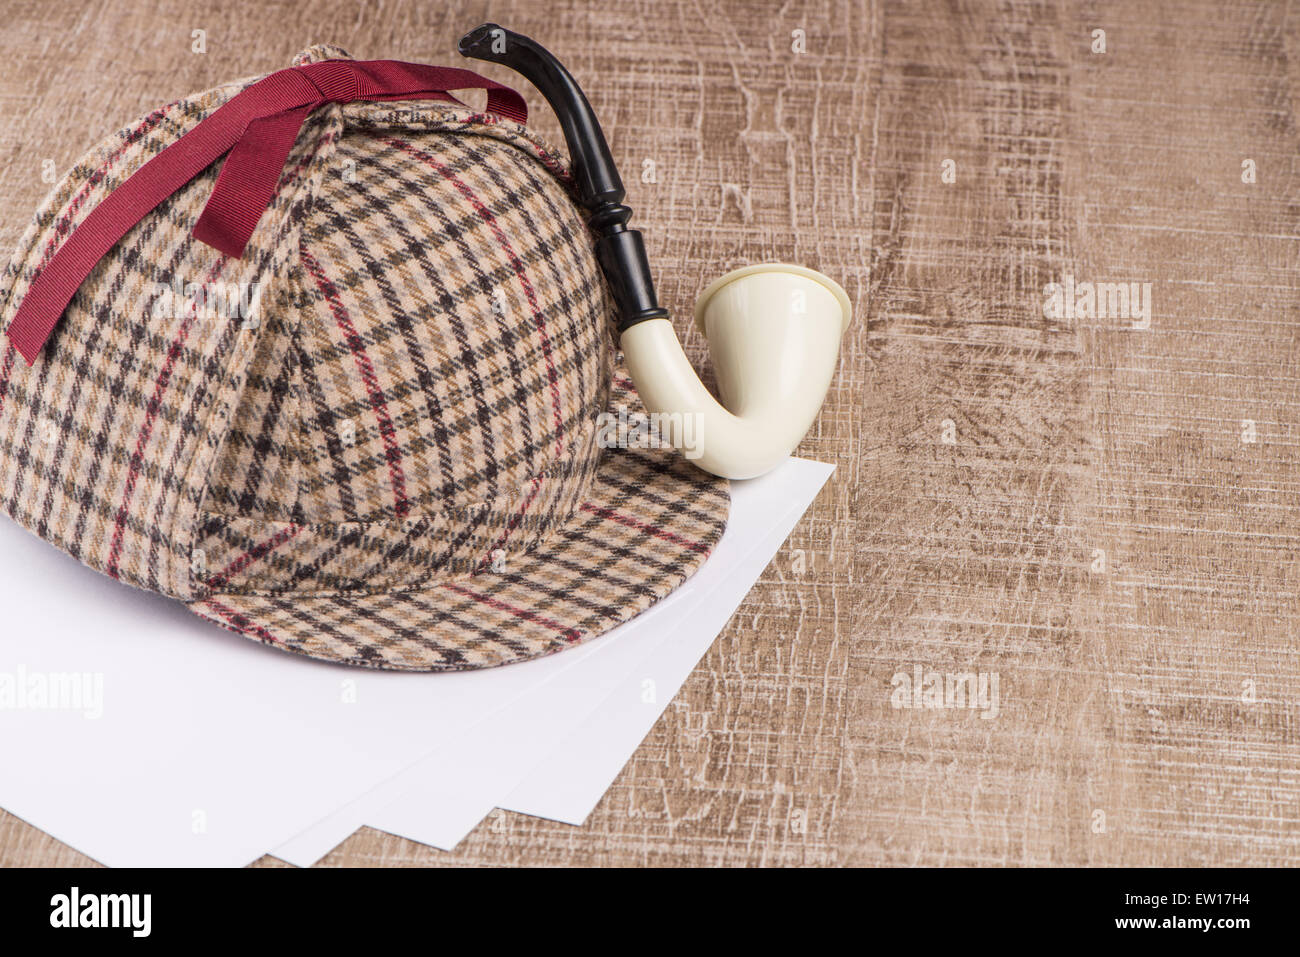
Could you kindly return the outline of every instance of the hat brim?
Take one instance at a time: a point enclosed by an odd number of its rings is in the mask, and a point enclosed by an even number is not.
[[[452,671],[497,666],[551,654],[601,635],[641,613],[677,588],[703,564],[725,530],[729,507],[729,483],[696,469],[677,451],[664,448],[605,448],[586,501],[547,541],[524,554],[508,555],[500,572],[487,569],[414,589],[348,596],[220,594],[187,605],[196,614],[218,625],[283,650],[329,661],[391,670]],[[615,371],[610,407],[641,408],[624,370]]]

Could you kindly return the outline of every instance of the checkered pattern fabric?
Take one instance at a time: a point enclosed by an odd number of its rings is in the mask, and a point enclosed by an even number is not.
[[[609,630],[668,594],[702,563],[726,527],[728,485],[693,468],[672,450],[602,448],[600,413],[639,407],[632,385],[611,358],[612,306],[560,159],[523,126],[453,104],[388,102],[323,106],[308,119],[243,259],[231,260],[189,236],[220,170],[217,163],[130,231],[84,283],[44,351],[29,369],[10,345],[0,355],[0,506],[14,519],[89,565],[127,583],[171,595],[218,624],[283,649],[350,664],[417,670],[451,670],[501,664],[555,651]],[[44,203],[8,267],[0,293],[0,322],[7,326],[30,284],[80,220],[130,174],[257,77],[165,106],[114,136],[79,163]],[[296,65],[347,54],[319,46],[295,58]]]

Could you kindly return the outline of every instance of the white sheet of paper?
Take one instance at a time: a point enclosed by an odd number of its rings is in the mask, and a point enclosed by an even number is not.
[[[242,866],[397,773],[588,654],[598,641],[544,659],[475,672],[435,675],[369,671],[317,662],[265,647],[202,621],[174,601],[113,583],[7,520],[0,521],[0,699],[0,806],[109,866]],[[102,687],[102,715],[87,716],[88,708],[37,708],[34,693],[67,675],[86,675]],[[25,700],[4,701],[5,683],[31,689]]]
[[[495,805],[573,731],[581,726],[630,676],[648,672],[647,662],[672,641],[684,641],[704,653],[820,490],[833,467],[794,458],[764,478],[733,484],[733,506],[728,531],[709,561],[688,584],[643,615],[595,643],[599,651],[516,699],[511,705],[388,782],[272,852],[276,857],[305,866],[315,862],[364,823],[436,847],[453,848]],[[631,752],[602,759],[602,766],[625,763]],[[663,697],[653,715],[659,716],[669,699]]]
[[[484,759],[491,761],[491,755],[477,752],[478,746],[493,739],[493,732],[480,732],[480,727],[506,713],[516,713],[511,705],[478,725],[471,726],[453,742],[419,761],[270,851],[273,856],[301,867],[311,866],[368,821],[367,817],[400,794],[419,786],[428,775],[458,793],[458,783],[470,784],[474,780],[465,776]],[[524,699],[563,708],[568,705],[553,688],[558,685],[560,676],[580,669],[585,674],[600,667],[593,659],[607,655],[615,648],[638,644],[646,635],[646,620],[662,606],[662,602],[642,615],[605,635],[574,650],[585,652],[581,657],[572,651],[559,655],[567,666],[516,699],[516,703]],[[674,593],[667,601],[682,593],[684,588]],[[444,781],[443,768],[451,779]],[[583,669],[574,668],[581,662]]]

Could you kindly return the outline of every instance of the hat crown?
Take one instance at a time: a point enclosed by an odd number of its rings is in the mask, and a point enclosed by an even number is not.
[[[596,424],[609,395],[609,301],[581,215],[551,169],[466,110],[441,105],[360,103],[328,108],[304,134],[323,142],[310,162],[313,194],[301,217],[296,254],[276,295],[263,299],[265,326],[210,482],[201,540],[209,568],[225,568],[258,543],[293,536],[285,560],[250,563],[248,574],[221,577],[222,590],[370,591],[471,572],[500,555],[532,549],[568,518],[586,494],[600,455]],[[401,553],[376,575],[374,554]]]

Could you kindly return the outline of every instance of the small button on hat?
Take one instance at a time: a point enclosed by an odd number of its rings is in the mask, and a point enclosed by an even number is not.
[[[527,129],[519,95],[467,71],[351,59],[335,47],[314,47],[287,69],[184,98],[135,121],[83,157],[41,206],[0,282],[0,322],[8,335],[0,360],[0,508],[16,521],[99,572],[185,602],[199,616],[276,648],[346,664],[423,671],[471,669],[533,658],[600,635],[664,598],[700,566],[724,532],[729,503],[727,483],[699,471],[671,448],[617,447],[608,424],[642,411],[626,372],[613,359],[611,302],[563,161]],[[448,92],[475,86],[489,90],[486,111],[467,108]]]

